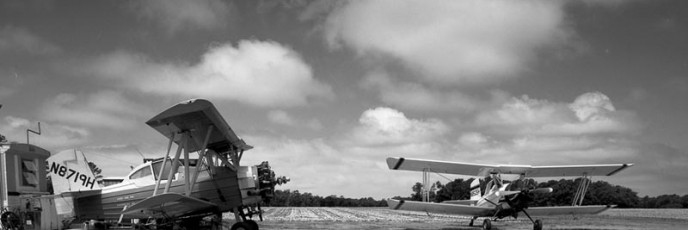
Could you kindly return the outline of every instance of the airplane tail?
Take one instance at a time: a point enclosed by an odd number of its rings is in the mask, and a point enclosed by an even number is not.
[[[53,155],[47,159],[49,169],[48,174],[51,178],[54,194],[60,194],[66,192],[97,190],[101,189],[100,185],[96,182],[96,177],[90,168],[83,152],[75,149],[68,150],[65,150]]]
[[[480,186],[480,179],[476,178],[474,178],[470,185],[470,200],[479,200],[482,196],[482,194]]]

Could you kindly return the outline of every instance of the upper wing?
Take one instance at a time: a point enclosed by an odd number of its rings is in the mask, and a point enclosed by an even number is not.
[[[126,208],[122,213],[128,217],[134,218],[161,217],[165,216],[168,217],[178,217],[195,213],[212,211],[219,208],[217,205],[206,201],[174,193],[167,193],[150,197],[138,202],[131,206]]]
[[[597,205],[595,206],[566,206],[544,207],[531,207],[527,209],[528,214],[535,216],[561,215],[569,215],[592,214],[598,214],[612,208],[616,206],[604,205]]]
[[[387,203],[390,209],[398,210],[419,211],[438,213],[453,214],[471,216],[491,216],[494,214],[495,208],[491,207],[484,207],[464,205],[459,204],[441,203],[420,202],[416,201],[409,201],[389,199],[388,198]]]
[[[225,152],[233,147],[243,150],[251,149],[253,147],[246,144],[243,140],[238,137],[217,110],[211,102],[203,99],[196,99],[180,103],[160,113],[145,123],[155,129],[163,135],[169,138],[174,134],[186,131],[190,132],[190,136],[194,139],[187,148],[191,152],[201,150],[204,139],[209,129],[213,129],[208,143],[208,148],[220,152]],[[180,140],[176,138],[175,142],[179,144]]]
[[[632,164],[607,164],[585,165],[540,166],[522,165],[494,165],[440,161],[404,158],[387,158],[388,167],[393,170],[400,170],[421,171],[428,170],[432,172],[476,176],[485,176],[491,171],[495,171],[504,174],[519,174],[524,173],[530,177],[574,177],[586,175],[589,176],[610,176],[628,167],[632,166]]]

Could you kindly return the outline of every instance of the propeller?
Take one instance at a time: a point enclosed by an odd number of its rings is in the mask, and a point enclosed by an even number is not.
[[[507,196],[515,194],[518,194],[522,192],[531,193],[550,193],[554,190],[550,187],[545,187],[547,188],[539,188],[527,190],[519,191],[500,191],[496,192],[496,195],[501,196]]]
[[[547,187],[543,188],[538,188],[530,190],[529,192],[534,193],[550,193],[554,190],[550,187]]]

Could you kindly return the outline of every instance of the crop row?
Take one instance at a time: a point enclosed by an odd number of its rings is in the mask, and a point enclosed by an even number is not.
[[[467,217],[453,215],[437,214],[432,214],[417,212],[391,210],[387,208],[352,208],[330,207],[278,207],[274,208],[265,208],[265,218],[271,221],[333,221],[356,222],[385,221],[426,221],[430,220],[441,221],[455,221],[458,219],[466,219]]]

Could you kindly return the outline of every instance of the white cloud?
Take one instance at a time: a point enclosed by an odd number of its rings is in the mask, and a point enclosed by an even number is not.
[[[41,135],[30,134],[30,143],[41,147],[50,151],[67,147],[83,144],[90,140],[91,133],[89,130],[71,126],[56,124],[48,122],[41,122]],[[39,131],[37,122],[23,118],[10,116],[6,116],[1,123],[3,128],[3,135],[7,136],[8,141],[13,141],[23,143],[26,141],[26,130],[30,129],[35,131]]]
[[[86,69],[76,69],[83,74],[92,74],[109,79],[118,80],[127,87],[149,93],[167,96],[172,95],[181,95],[187,97],[200,97],[228,99],[251,105],[265,107],[285,107],[303,105],[307,104],[309,98],[329,98],[333,96],[331,87],[314,79],[311,67],[303,61],[298,53],[275,42],[247,41],[239,41],[237,47],[227,44],[212,48],[201,57],[201,61],[194,65],[179,63],[156,63],[144,56],[122,51],[109,54],[92,61]]]
[[[573,103],[560,103],[543,100],[532,99],[525,95],[520,98],[513,98],[498,109],[484,112],[477,117],[477,123],[486,127],[491,127],[495,131],[503,133],[514,133],[536,135],[590,135],[604,133],[633,134],[640,129],[640,123],[632,112],[616,110],[607,96],[599,92],[581,94]]]
[[[273,110],[275,111],[270,111],[268,114],[268,119],[272,122],[278,124],[286,125],[291,126],[296,125],[296,121],[286,112],[281,110]]]
[[[438,89],[432,89],[421,84],[410,82],[397,82],[387,74],[380,71],[369,73],[362,82],[363,87],[368,88],[380,93],[381,100],[386,103],[406,109],[438,111],[472,111],[485,102],[479,100],[455,90],[449,91],[445,91]]]
[[[51,43],[23,28],[10,26],[4,26],[0,31],[0,54],[13,54],[46,55],[58,53],[62,50],[57,46]]]
[[[133,2],[133,9],[141,16],[160,24],[171,33],[187,29],[218,29],[229,24],[233,6],[229,2],[218,0],[196,0],[192,1],[180,0],[145,0]]]
[[[324,24],[324,35],[328,43],[333,47],[350,47],[362,55],[373,54],[383,54],[403,62],[408,67],[420,71],[420,75],[433,82],[445,83],[462,82],[481,82],[492,79],[511,77],[527,69],[527,65],[535,60],[539,51],[544,48],[558,48],[575,44],[572,40],[575,34],[566,26],[562,1],[484,1],[480,0],[466,1],[438,1],[380,0],[378,1],[353,1],[338,7],[332,11]]]
[[[46,101],[41,109],[42,119],[46,120],[91,127],[101,127],[113,129],[130,129],[139,125],[136,119],[151,114],[155,114],[151,110],[144,106],[131,101],[119,92],[111,91],[102,91],[92,94],[76,94],[64,93],[57,96]]]
[[[557,163],[562,164],[605,163],[622,161],[638,154],[631,140],[638,134],[641,128],[640,122],[632,112],[616,110],[611,101],[607,96],[599,92],[590,92],[578,96],[572,103],[554,102],[546,100],[533,99],[527,96],[515,97],[505,103],[500,107],[478,114],[476,118],[475,127],[479,132],[463,134],[457,142],[456,149],[473,157],[484,159],[496,158],[510,163],[531,164],[550,164]]]
[[[459,144],[463,146],[468,147],[474,149],[478,149],[487,147],[490,143],[489,137],[481,133],[475,132],[467,132],[469,133],[465,133],[461,134],[458,140]]]
[[[380,144],[394,144],[417,143],[431,140],[448,132],[450,128],[440,120],[434,119],[423,120],[409,119],[403,113],[391,108],[379,107],[374,109],[370,109],[364,112],[359,119],[359,124],[352,132],[352,137],[357,143]]]
[[[295,127],[299,127],[303,126],[313,130],[321,130],[323,127],[322,123],[317,119],[314,118],[309,120],[300,120],[295,118],[285,111],[281,110],[273,110],[268,113],[268,120],[273,123],[282,125]]]

